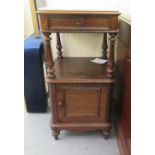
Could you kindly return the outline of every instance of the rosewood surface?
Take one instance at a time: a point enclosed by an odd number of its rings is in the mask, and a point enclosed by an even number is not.
[[[40,18],[41,30],[44,36],[45,48],[46,63],[47,73],[46,81],[48,82],[50,93],[52,109],[52,114],[51,127],[54,138],[57,140],[61,130],[85,131],[94,130],[102,130],[103,135],[106,139],[110,136],[111,122],[111,99],[112,85],[115,81],[113,76],[114,66],[114,56],[115,42],[117,38],[118,26],[118,18],[119,12],[111,11],[113,12],[103,11],[51,11],[43,10],[37,12]],[[91,58],[63,58],[61,39],[60,38],[59,32],[100,32],[104,34],[103,45],[102,45],[101,57],[108,60],[106,64],[102,65],[96,64],[90,61]],[[50,43],[51,38],[50,37],[51,33],[57,33],[57,41],[58,57],[55,61],[53,60],[51,44]],[[109,53],[107,53],[107,32],[110,35],[109,42],[110,40]]]
[[[118,43],[117,47],[118,47],[116,58],[116,73],[117,77],[115,85],[115,99],[118,111],[116,117],[114,118],[118,118],[116,122],[116,130],[118,141],[119,146],[121,155],[130,155],[131,153],[131,47],[131,25],[127,23],[120,19],[119,24],[119,28],[120,30],[118,38]]]

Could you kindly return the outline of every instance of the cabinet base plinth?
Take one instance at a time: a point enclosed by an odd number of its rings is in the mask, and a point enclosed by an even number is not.
[[[102,131],[103,137],[106,139],[108,139],[110,135],[111,124],[110,122],[106,123],[94,123],[96,122],[92,123],[92,122],[90,123],[57,123],[53,124],[51,123],[52,135],[54,136],[55,140],[58,140],[58,136],[59,136],[61,130],[65,130],[78,132],[82,132],[93,131],[98,130]]]

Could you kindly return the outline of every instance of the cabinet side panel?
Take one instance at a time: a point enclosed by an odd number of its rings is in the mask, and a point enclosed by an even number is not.
[[[48,84],[49,87],[50,101],[52,109],[52,120],[50,120],[54,123],[57,123],[58,122],[57,113],[56,100],[56,88],[55,84]]]
[[[110,112],[110,106],[111,102],[110,104],[111,100],[110,102],[110,96],[111,88],[110,84],[108,85],[104,85],[106,86],[102,87],[101,93],[101,97],[100,112],[100,118],[105,122],[109,122]]]

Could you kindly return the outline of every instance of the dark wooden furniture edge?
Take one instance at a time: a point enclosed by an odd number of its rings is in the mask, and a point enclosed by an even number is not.
[[[104,80],[100,79],[93,80],[91,79],[67,79],[61,80],[53,79],[45,78],[46,82],[53,83],[69,83],[67,82],[72,83],[115,83],[115,80],[113,79],[102,79]]]
[[[85,128],[82,130],[88,131],[98,129],[100,128],[102,130],[103,128],[107,128],[112,125],[110,124],[112,123],[98,123],[94,122],[88,123],[84,122],[86,123],[80,122],[82,123],[51,123],[51,128],[60,129],[69,129],[73,131],[77,130],[75,129],[78,128],[77,131],[81,131],[82,129],[80,128]]]
[[[79,14],[79,15],[83,14],[87,14],[94,15],[96,14],[101,15],[103,14],[106,15],[104,14],[109,15],[107,14],[114,15],[120,15],[120,12],[118,11],[80,11],[76,10],[78,11],[69,10],[63,11],[65,10],[39,10],[35,12],[38,14],[65,14],[63,15],[72,14]]]
[[[130,150],[129,152],[128,148],[126,144],[125,137],[123,133],[123,130],[120,124],[117,124],[116,130],[116,134],[118,146],[119,147],[120,155],[130,155]]]
[[[77,28],[71,27],[67,29],[68,28],[64,28],[64,30],[61,26],[60,30],[58,27],[52,30],[53,33],[57,32],[64,33],[90,33],[88,32],[95,33],[102,33],[100,32],[109,33],[117,33],[120,31],[118,30],[110,30],[103,28],[88,28],[90,27],[82,28]],[[46,30],[47,31],[42,30],[40,30],[40,32],[45,33],[49,33],[52,31],[48,31]]]
[[[116,79],[116,84],[117,84],[122,87],[121,88],[115,89],[115,93],[117,91],[121,91],[112,97],[114,98],[114,105],[115,105],[114,109],[116,109],[114,119],[115,128],[120,155],[131,155],[131,145],[127,138],[125,137],[130,134],[129,131],[131,132],[131,125],[130,127],[129,122],[131,123],[130,117],[131,113],[129,107],[130,106],[132,106],[128,104],[131,102],[126,100],[128,99],[124,96],[128,96],[131,95],[126,93],[131,90],[127,90],[130,89],[124,84],[125,80],[126,82],[129,81],[130,83],[130,78],[128,73],[130,72],[130,68],[126,68],[126,65],[130,65],[131,61],[131,25],[120,19],[119,22],[119,30],[120,32],[118,38],[118,46],[116,60],[117,72],[118,76]],[[124,104],[126,110],[125,112],[123,108],[122,107]],[[115,100],[116,95],[117,96],[121,97],[118,99],[116,98]],[[125,129],[124,128],[125,125],[128,130],[128,131]],[[118,77],[120,81],[119,82],[117,81]],[[131,138],[130,136],[130,140],[131,142]]]

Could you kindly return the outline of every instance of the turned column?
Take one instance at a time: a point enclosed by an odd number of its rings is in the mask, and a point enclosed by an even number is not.
[[[117,33],[109,33],[110,37],[109,39],[110,41],[110,51],[108,61],[106,70],[106,74],[108,78],[112,78],[113,77],[113,73],[114,61],[114,54],[115,42]]]
[[[61,52],[62,48],[61,42],[60,35],[59,33],[56,33],[57,44],[56,47],[58,51],[57,53],[57,57],[61,59],[63,58],[62,51]]]
[[[108,47],[107,42],[107,33],[104,33],[102,47],[102,54],[101,58],[103,59],[107,59],[107,51]]]
[[[55,78],[54,69],[53,55],[52,54],[51,44],[50,40],[51,42],[50,34],[52,33],[47,33],[45,32],[43,33],[44,37],[44,42],[45,56],[45,60],[47,71],[47,78]]]

